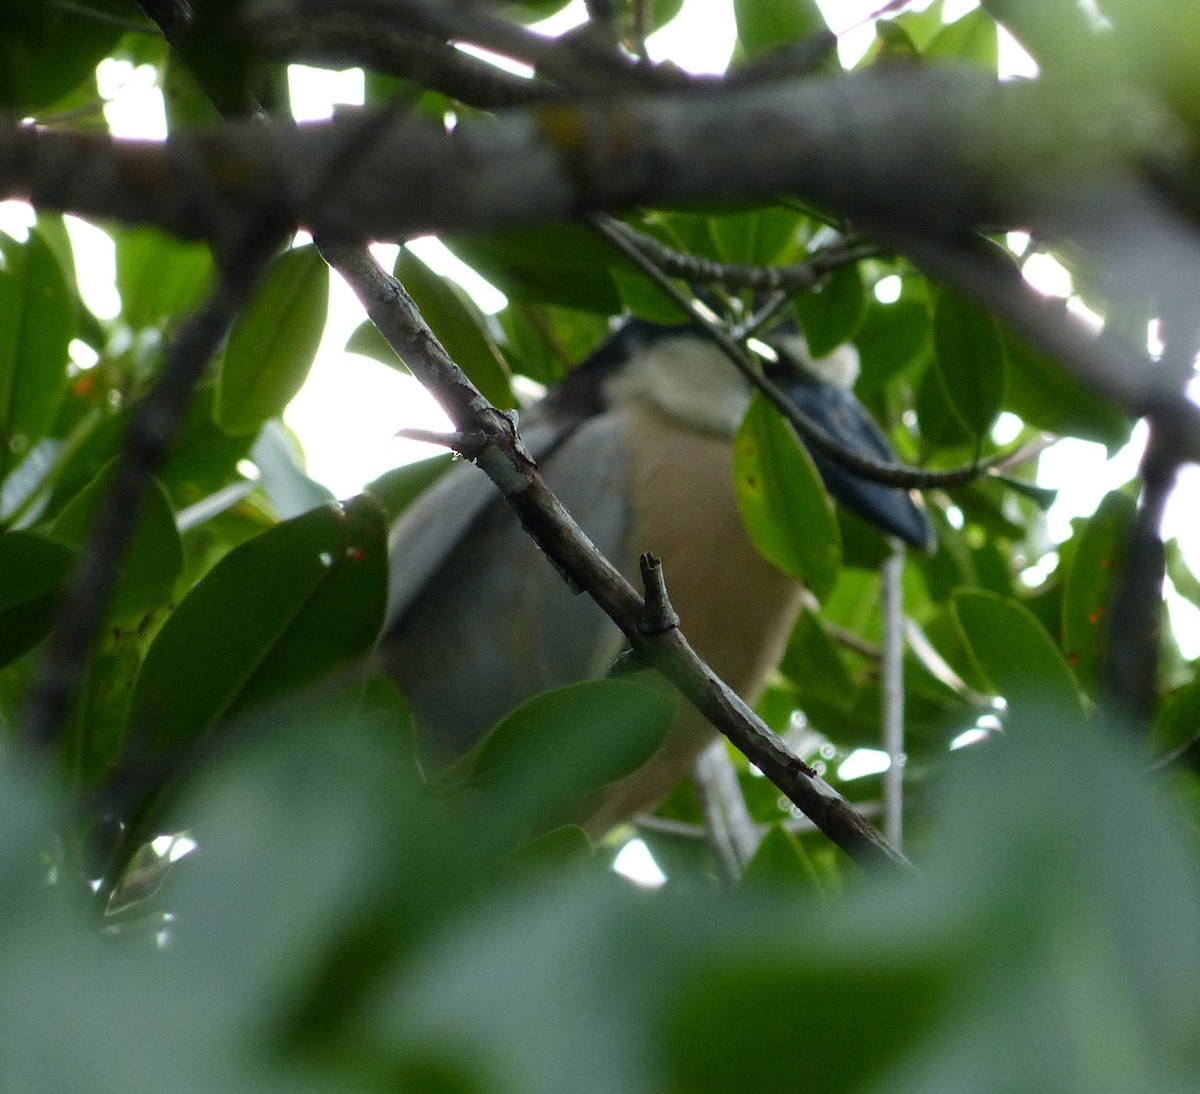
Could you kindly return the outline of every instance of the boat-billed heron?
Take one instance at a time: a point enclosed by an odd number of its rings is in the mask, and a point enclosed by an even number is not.
[[[521,432],[547,483],[602,552],[636,584],[639,554],[648,550],[661,557],[672,601],[693,648],[749,703],[756,701],[798,618],[804,590],[759,555],[744,530],[734,493],[731,442],[751,399],[750,386],[716,345],[698,330],[630,320],[521,418]],[[623,636],[593,602],[572,593],[520,526],[482,471],[464,463],[451,470],[402,514],[391,537],[389,606],[378,658],[411,705],[422,757],[436,769],[465,753],[512,707],[542,690],[604,674],[622,649]],[[800,335],[772,338],[781,382],[797,404],[849,449],[880,461],[894,459],[889,443],[849,390],[857,372],[857,355],[850,346],[814,363]],[[684,775],[716,731],[688,707],[649,764],[598,795],[583,823],[594,836],[655,803]],[[833,495],[890,533],[925,548],[933,535],[926,514],[908,492],[858,479],[818,452],[813,459]]]

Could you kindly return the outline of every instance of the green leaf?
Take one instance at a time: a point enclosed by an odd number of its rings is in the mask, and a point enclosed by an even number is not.
[[[819,877],[810,858],[799,841],[778,823],[770,827],[743,873],[742,884],[747,889],[788,894],[793,897],[814,892],[819,896],[822,891]]]
[[[836,647],[826,631],[819,616],[806,609],[801,615],[790,637],[779,670],[805,694],[818,695],[838,705],[847,706],[853,701],[854,685],[851,676]]]
[[[838,958],[826,950],[815,961],[811,954],[789,953],[776,942],[769,953],[753,954],[746,945],[731,944],[724,959],[712,958],[702,977],[694,974],[676,988],[667,1031],[669,1090],[701,1094],[792,1094],[799,1089],[839,1094],[886,1089],[888,1074],[909,1044],[920,1043],[922,1030],[943,1005],[934,963],[914,946],[871,955],[875,961],[856,960],[848,953]],[[806,1030],[821,1050],[806,1064],[785,1047],[800,1027]]]
[[[369,652],[381,627],[386,590],[386,529],[375,501],[361,495],[342,507],[326,506],[277,526],[229,552],[190,592],[154,638],[138,678],[131,707],[131,725],[142,737],[139,747],[163,756],[199,737],[221,720],[290,689],[296,689]]]
[[[94,73],[97,65],[117,42],[121,31],[106,24],[102,17],[106,11],[124,16],[129,12],[125,6],[116,7],[102,0],[96,0],[92,7],[99,9],[99,18],[90,18],[82,13],[64,10],[41,0],[6,0],[0,7],[0,108],[20,118],[52,105],[86,82],[94,95]]]
[[[155,480],[146,494],[137,530],[123,559],[109,616],[120,625],[134,625],[155,608],[170,600],[174,585],[182,570],[182,549],[173,509],[160,483]],[[90,538],[97,512],[109,492],[118,472],[118,459],[107,464],[86,487],[77,493],[58,515],[48,532],[57,541],[73,548],[82,548]]]
[[[0,665],[8,664],[39,643],[49,632],[53,624],[59,594],[72,565],[74,553],[71,549],[46,537],[27,532],[15,531],[0,535]]]
[[[404,373],[409,374],[408,368],[395,352],[372,321],[368,319],[361,322],[350,335],[345,346],[346,351],[370,358]]]
[[[0,273],[0,479],[6,472],[11,457],[25,454],[50,428],[67,384],[68,345],[73,335],[73,304],[66,281],[50,248],[35,228],[23,245],[0,233],[0,252],[4,261]]]
[[[935,35],[923,53],[926,58],[939,58],[958,61],[967,61],[983,65],[994,71],[998,63],[998,36],[995,20],[982,8],[976,8],[952,23],[945,26]]]
[[[1172,750],[1194,740],[1200,730],[1200,676],[1196,676],[1187,684],[1175,692],[1163,705],[1154,726],[1154,741],[1158,751]]]
[[[256,432],[265,420],[279,416],[303,383],[311,367],[325,326],[328,298],[328,269],[315,247],[310,245],[288,251],[273,262],[251,303],[232,329],[219,369],[214,415],[221,428],[231,433]]]
[[[537,695],[504,717],[469,757],[471,786],[486,792],[506,816],[535,824],[557,823],[582,796],[635,771],[647,761],[662,742],[673,720],[676,705],[666,693],[629,680],[603,679],[568,686]]]
[[[593,313],[515,302],[496,316],[503,333],[507,357],[516,372],[547,385],[559,380],[577,363],[584,359],[606,340],[611,330],[607,317]]]
[[[863,320],[853,340],[859,353],[861,370],[855,390],[860,397],[869,398],[873,393],[883,391],[902,373],[924,359],[929,352],[931,327],[928,307],[924,300],[916,299],[910,294],[904,294],[892,304],[882,304],[872,298],[867,298]]]
[[[873,49],[868,55],[874,63],[889,61],[912,62],[919,58],[919,50],[916,43],[905,27],[895,20],[878,20],[876,24],[876,43]]]
[[[796,297],[793,306],[813,357],[819,359],[826,356],[841,345],[853,340],[866,315],[866,300],[861,276],[857,265],[846,265],[837,270],[814,291]]]
[[[512,300],[559,305],[609,315],[614,314],[622,308],[620,296],[607,268],[625,261],[594,233],[574,225],[556,225],[477,236],[452,238],[445,241],[451,251],[471,266]]]
[[[976,304],[950,291],[942,290],[937,297],[934,312],[934,341],[937,369],[945,395],[954,414],[978,444],[985,437],[1003,405],[1006,370],[1003,344],[995,321]]]
[[[134,332],[174,318],[195,306],[213,281],[215,270],[210,251],[205,244],[180,242],[152,228],[134,228],[116,232],[116,281],[122,304],[121,321]]]
[[[817,598],[822,600],[832,587],[840,564],[840,541],[832,504],[807,453],[777,412],[757,393],[734,440],[734,475],[737,500],[746,528],[759,551],[783,572],[806,583]]]
[[[1035,701],[1043,706],[1050,704],[1081,713],[1082,707],[1074,675],[1048,632],[1029,610],[1015,601],[987,592],[962,590],[952,597],[952,607],[956,623],[976,665],[998,694],[1005,698],[1011,709]]]
[[[943,16],[944,0],[936,0],[923,10],[904,10],[891,21],[893,25],[902,28],[906,36],[913,45],[914,51],[923,51],[942,30],[945,25]],[[877,22],[877,31],[881,24]]]
[[[1120,408],[1080,382],[1040,350],[1007,329],[1004,333],[1005,354],[1008,364],[1005,406],[1029,425],[1050,432],[1093,440],[1105,445],[1111,455],[1129,439],[1133,421]]]
[[[1109,640],[1108,614],[1135,519],[1135,502],[1120,491],[1111,491],[1104,498],[1082,534],[1067,576],[1062,605],[1062,631],[1064,651],[1080,682],[1090,694],[1096,694],[1102,684],[1106,646]]]
[[[734,10],[739,43],[745,56],[751,60],[775,49],[803,41],[818,34],[828,33],[828,29],[821,11],[813,0],[734,0]]]
[[[795,240],[799,227],[805,219],[801,214],[782,206],[772,206],[766,208],[709,216],[710,229],[718,250],[717,259],[722,262],[756,265],[768,265],[778,261],[780,257]]]
[[[502,410],[517,406],[511,387],[507,365],[487,331],[482,315],[467,295],[457,284],[437,274],[407,248],[401,248],[394,273],[416,303],[422,315],[451,357],[466,373],[490,402]]]
[[[390,524],[422,493],[446,472],[454,461],[452,453],[444,453],[393,468],[366,485],[363,490],[377,498]]]

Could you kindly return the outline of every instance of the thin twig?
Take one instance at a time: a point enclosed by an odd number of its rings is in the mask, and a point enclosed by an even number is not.
[[[745,861],[737,843],[729,807],[728,788],[721,769],[721,762],[730,763],[724,738],[719,738],[708,746],[696,760],[693,773],[701,809],[705,822],[708,843],[722,878],[729,885],[736,884],[740,878]]]
[[[728,289],[751,289],[756,291],[789,294],[813,289],[834,270],[870,258],[887,255],[888,249],[876,243],[854,238],[845,238],[818,249],[801,262],[780,266],[766,266],[715,262],[709,259],[681,252],[613,217],[602,217],[606,227],[614,233],[620,234],[665,274],[694,283],[719,283]]]
[[[985,475],[994,464],[1009,458],[1010,453],[1001,453],[956,469],[935,472],[871,459],[845,447],[818,423],[800,410],[781,388],[751,363],[747,351],[718,324],[695,309],[691,299],[620,231],[612,228],[611,218],[598,214],[589,214],[585,219],[671,298],[685,315],[717,345],[750,383],[763,394],[804,439],[848,471],[870,481],[896,487],[924,489],[965,485]]]
[[[1141,468],[1142,492],[1124,560],[1109,610],[1106,650],[1107,669],[1106,676],[1107,692],[1114,705],[1144,731],[1151,721],[1158,695],[1158,668],[1163,605],[1162,590],[1166,569],[1165,548],[1160,531],[1166,503],[1174,485],[1179,463],[1168,440],[1153,424]]]
[[[905,693],[903,674],[904,628],[902,586],[903,582],[904,548],[900,541],[892,537],[891,552],[882,564],[881,583],[883,624],[881,674],[881,713],[883,728],[883,744],[889,763],[883,782],[884,814],[884,831],[891,844],[902,849],[903,833],[904,716]]]

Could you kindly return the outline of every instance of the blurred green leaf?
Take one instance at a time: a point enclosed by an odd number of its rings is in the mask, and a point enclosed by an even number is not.
[[[861,371],[855,392],[869,402],[873,394],[883,390],[901,374],[921,360],[929,351],[931,343],[931,328],[929,310],[924,300],[914,299],[912,295],[903,295],[892,304],[881,304],[868,296],[862,322],[853,340],[860,357]]]
[[[787,893],[794,897],[813,894],[822,895],[820,879],[808,855],[801,844],[778,823],[768,829],[754,855],[746,866],[740,883],[749,890],[773,891],[781,895]]]
[[[448,470],[455,458],[451,453],[444,453],[403,465],[386,472],[365,486],[363,492],[373,494],[378,500],[389,523],[394,520],[422,493]]]
[[[140,736],[139,747],[158,756],[194,741],[221,720],[290,689],[298,688],[370,652],[381,626],[386,584],[386,543],[382,515],[373,499],[361,495],[342,507],[326,506],[285,522],[232,550],[200,581],[168,619],[148,651],[132,698],[131,725]]]
[[[754,265],[769,265],[779,260],[781,255],[794,243],[804,216],[782,205],[719,215],[710,215],[709,220],[712,237],[716,244],[718,261]]]
[[[1005,406],[1029,425],[1058,434],[1074,436],[1104,444],[1111,455],[1129,439],[1133,421],[1122,410],[1076,379],[1039,350],[1011,332],[1005,330],[1004,338],[1008,380],[1005,391]]]
[[[451,357],[466,373],[490,402],[501,409],[516,407],[507,366],[489,333],[479,309],[458,285],[437,274],[407,248],[401,248],[394,272],[416,303],[422,315]]]
[[[0,233],[0,353],[0,479],[6,474],[11,460],[24,454],[48,431],[67,384],[68,345],[74,333],[73,305],[65,278],[50,247],[36,229],[31,229],[26,243],[22,244]]]
[[[74,554],[69,548],[49,538],[28,532],[12,531],[0,535],[0,665],[8,664],[33,647],[48,634],[53,623],[60,590],[72,565]]]
[[[923,56],[930,59],[941,59],[972,62],[996,71],[998,60],[998,36],[995,20],[982,8],[976,8],[938,31],[923,52]]]
[[[841,557],[839,536],[831,502],[807,453],[773,408],[757,393],[734,440],[734,476],[738,505],[750,536],[762,554],[783,572],[805,582],[818,599],[825,599],[836,577]]]
[[[152,228],[131,228],[115,233],[117,274],[116,281],[121,300],[121,320],[133,332],[173,319],[193,308],[213,282],[215,270],[209,248],[202,244],[180,242]]]
[[[315,247],[308,245],[287,251],[272,263],[254,298],[232,329],[219,367],[214,413],[217,424],[228,433],[253,433],[268,419],[279,416],[306,379],[324,331],[328,301],[328,268]]]
[[[793,305],[813,357],[819,359],[826,356],[844,343],[853,341],[863,321],[866,311],[866,303],[861,274],[856,265],[846,265],[837,270],[822,282],[817,290],[796,297]]]
[[[1082,708],[1074,674],[1048,632],[1027,609],[1015,601],[988,592],[963,590],[953,595],[952,606],[956,622],[978,668],[1012,709],[1027,709],[1028,703],[1051,704],[1079,712]]]
[[[154,482],[146,494],[137,530],[123,558],[109,615],[118,625],[134,625],[149,612],[167,602],[182,568],[182,550],[173,508],[160,483]],[[91,536],[96,515],[109,493],[118,473],[117,461],[113,460],[103,468],[89,484],[72,498],[51,524],[49,533],[55,540],[73,548],[82,548]]]
[[[95,96],[94,72],[97,65],[117,42],[121,31],[105,22],[103,15],[127,15],[126,5],[105,0],[92,0],[91,5],[100,17],[91,19],[84,13],[64,9],[41,0],[6,0],[0,11],[0,108],[18,117],[28,116],[54,104],[82,84]]]
[[[675,716],[675,703],[667,694],[632,681],[608,679],[584,682],[540,694],[516,708],[489,733],[470,757],[470,785],[485,792],[500,812],[534,826],[563,821],[571,804],[577,804],[583,795],[638,770],[660,746]]]
[[[927,7],[920,10],[904,10],[890,22],[894,25],[902,28],[908,39],[914,44],[914,51],[923,51],[929,44],[944,28],[944,12],[945,0],[936,0]]]
[[[853,696],[854,686],[850,674],[835,645],[826,632],[819,616],[806,609],[801,615],[790,637],[780,667],[784,675],[795,683],[804,695],[819,695],[836,704],[848,705]]]
[[[965,429],[979,442],[989,431],[1003,404],[1006,372],[1004,349],[995,321],[976,304],[950,291],[941,290],[935,303],[933,329],[937,369],[945,395],[953,412]]]
[[[813,0],[734,0],[734,10],[739,44],[746,57],[752,59],[778,48],[801,42],[815,35],[829,32],[821,11]]]

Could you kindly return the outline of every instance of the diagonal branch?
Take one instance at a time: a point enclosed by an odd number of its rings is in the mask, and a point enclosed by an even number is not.
[[[323,255],[346,279],[387,341],[442,404],[460,437],[473,437],[474,461],[492,478],[531,536],[572,582],[591,597],[619,627],[635,651],[667,679],[843,850],[863,862],[883,861],[893,866],[907,866],[907,862],[845,799],[825,783],[784,745],[695,653],[677,627],[647,628],[644,600],[583,533],[544,482],[517,433],[512,418],[491,406],[450,358],[422,318],[402,285],[380,268],[364,248],[321,242]]]

